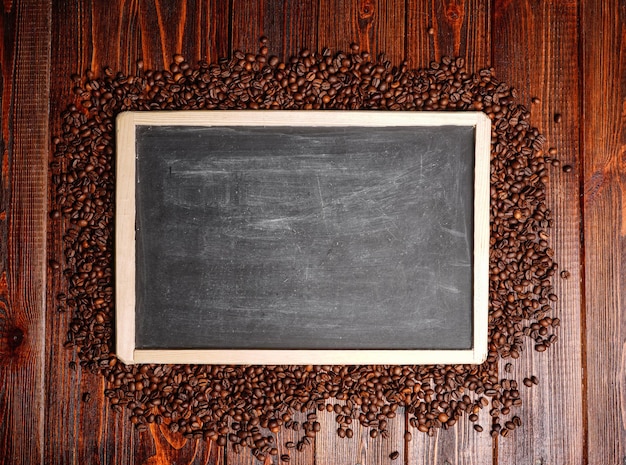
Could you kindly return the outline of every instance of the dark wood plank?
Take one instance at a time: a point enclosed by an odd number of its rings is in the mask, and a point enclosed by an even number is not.
[[[260,46],[260,41],[263,36],[268,40],[269,49],[271,54],[282,55],[283,49],[283,14],[284,0],[275,1],[257,0],[232,0],[231,27],[231,45],[232,51],[238,50],[248,53],[256,53]]]
[[[569,270],[570,279],[553,278],[556,293],[560,299],[554,306],[553,316],[559,317],[564,322],[557,332],[559,341],[544,354],[535,352],[529,343],[519,359],[514,361],[511,377],[520,381],[530,375],[536,375],[541,383],[530,391],[521,385],[523,407],[513,414],[519,415],[524,425],[507,438],[501,438],[498,445],[498,461],[500,465],[521,463],[531,458],[538,463],[584,463],[581,377],[581,339],[579,261],[579,229],[580,217],[578,171],[574,168],[569,174],[554,166],[550,169],[547,202],[555,223],[549,241],[561,270]],[[579,158],[579,119],[577,40],[578,2],[547,2],[528,0],[524,1],[497,1],[495,5],[493,47],[496,76],[518,89],[520,101],[529,105],[532,97],[539,97],[542,102],[533,104],[531,124],[536,125],[549,141],[545,147],[556,147],[561,164],[577,167]],[[554,117],[555,113],[562,114],[562,122],[556,123]],[[506,362],[502,360],[500,374],[504,377],[503,367]]]
[[[215,465],[224,463],[224,448],[220,447],[213,441],[201,439],[186,439],[177,434],[170,433],[167,427],[151,424],[148,431],[138,434],[137,452],[133,458],[133,463],[145,465],[163,465],[175,463],[194,465]]]
[[[489,66],[491,59],[491,49],[488,45],[490,40],[491,28],[492,2],[481,0],[444,0],[436,1],[407,2],[406,26],[406,47],[407,59],[410,66],[419,68],[427,66],[433,60],[438,61],[444,56],[455,57],[460,56],[465,58],[468,69],[473,70]]]
[[[0,463],[23,464],[41,463],[43,456],[45,436],[44,431],[45,307],[46,277],[46,200],[48,136],[49,65],[51,6],[50,1],[17,1],[5,3],[0,25],[3,34],[2,51],[2,132],[1,137],[2,155],[2,184],[0,222],[3,246],[0,261],[0,448]]]
[[[376,464],[391,463],[390,454],[397,451],[399,455],[395,462],[399,464],[405,463],[404,435],[406,430],[405,418],[403,409],[398,409],[396,417],[389,420],[387,428],[388,437],[384,438],[380,436],[374,438],[370,437],[370,428],[361,427],[356,419],[352,422],[353,438],[339,438],[337,430],[339,426],[335,420],[336,414],[324,412],[321,416],[320,421],[322,428],[316,439],[315,465],[335,465],[339,459],[342,463],[355,464]],[[344,401],[337,401],[338,404],[343,405]]]
[[[319,51],[328,46],[333,52],[342,51],[349,51],[352,44],[358,45],[362,51],[368,51],[375,60],[382,53],[395,65],[401,62],[405,57],[405,16],[406,8],[404,2],[380,0],[320,0],[319,7],[318,39],[317,43]]]
[[[440,464],[489,465],[493,464],[492,443],[489,433],[489,427],[491,418],[486,408],[478,412],[479,420],[475,423],[471,423],[467,417],[462,417],[456,425],[447,430],[440,429],[435,431],[432,437],[413,429],[413,442],[409,444],[410,459],[409,464],[422,465]],[[484,431],[479,434],[473,428],[474,424],[483,425]]]
[[[241,50],[245,52],[254,53],[259,49],[260,39],[264,36],[267,40],[270,54],[274,54],[283,60],[287,60],[304,49],[310,49],[317,41],[318,2],[311,0],[294,2],[286,0],[233,0],[232,11],[232,50]]]
[[[134,456],[135,433],[126,413],[114,415],[104,396],[105,383],[104,378],[82,371],[75,349],[64,349],[69,322],[72,316],[70,311],[62,313],[52,311],[47,314],[48,345],[47,349],[46,430],[50,433],[45,448],[45,463],[128,463]],[[124,14],[116,9],[122,5],[111,4],[110,15],[104,15],[91,8],[99,6],[86,2],[56,2],[53,8],[54,12],[52,24],[53,38],[51,46],[52,66],[50,109],[50,134],[59,134],[61,127],[61,113],[69,103],[73,102],[71,74],[82,74],[89,68],[99,73],[106,65],[126,71],[132,69],[128,61],[138,59],[137,44],[132,42],[132,37],[121,47],[120,22]],[[62,264],[57,272],[49,271],[48,308],[58,309],[57,294],[66,292],[67,284],[61,272],[64,268],[62,235],[65,225],[59,220],[50,220],[48,232],[48,258]],[[98,33],[111,39],[106,49],[100,44],[108,42],[98,38]],[[111,22],[94,26],[94,21],[104,22],[106,17]],[[123,47],[125,65],[121,65]],[[58,169],[51,167],[51,173],[57,173]],[[83,395],[90,398],[88,402],[83,401]],[[51,184],[51,199],[54,194]]]
[[[136,71],[136,60],[142,59],[146,69],[160,69],[169,67],[175,54],[183,54],[191,63],[199,60],[216,61],[219,56],[225,56],[229,49],[229,19],[230,10],[228,2],[217,0],[177,0],[173,2],[166,2],[158,0],[141,0],[134,2],[117,0],[110,2],[78,2],[76,13],[80,19],[77,34],[74,38],[79,42],[78,48],[84,51],[87,56],[87,66],[96,72],[105,66],[127,73]],[[60,6],[61,11],[66,6]]]
[[[49,267],[48,278],[48,307],[54,311],[47,312],[46,331],[47,335],[46,384],[46,406],[45,427],[49,434],[45,446],[44,455],[46,463],[70,463],[77,460],[86,463],[93,463],[92,457],[114,453],[115,449],[103,450],[100,435],[106,421],[104,395],[104,382],[96,377],[83,374],[75,351],[63,348],[72,312],[58,312],[59,304],[55,296],[65,291],[67,285],[62,276],[62,265],[56,273]],[[71,73],[79,73],[91,66],[91,54],[90,43],[85,40],[85,32],[91,30],[91,12],[80,3],[66,2],[56,2],[53,6],[51,54],[50,129],[51,134],[58,134],[61,126],[60,114],[71,99],[70,95],[72,84],[70,77]],[[59,220],[50,219],[48,225],[48,259],[64,265],[63,255],[62,226]],[[80,402],[84,393],[92,397],[89,403]],[[111,444],[117,441],[126,444],[121,438],[112,437]],[[50,199],[54,194],[54,186],[50,183]],[[52,173],[59,173],[59,168],[51,168]],[[70,361],[74,363],[72,370],[69,365]],[[119,460],[126,457],[115,455]]]
[[[126,73],[135,71],[137,59],[144,59],[146,66],[162,67],[173,60],[170,54],[182,53],[191,59],[217,60],[218,54],[226,54],[228,42],[228,8],[217,1],[170,4],[155,2],[56,2],[53,9],[52,78],[50,105],[50,133],[58,134],[60,130],[60,114],[69,103],[73,103],[71,73],[83,74],[89,68],[100,74],[104,65]],[[82,372],[75,352],[63,348],[71,314],[56,314],[57,303],[55,296],[67,286],[61,274],[62,266],[57,273],[49,273],[48,311],[47,324],[48,344],[47,348],[46,429],[49,433],[45,446],[45,463],[196,463],[223,463],[222,450],[212,443],[203,441],[177,441],[155,428],[139,434],[131,424],[126,411],[118,414],[111,411],[109,403],[104,397],[105,381],[101,376]],[[49,258],[63,264],[62,223],[52,220],[48,233]],[[166,20],[159,28],[157,10]],[[76,369],[69,368],[70,360],[76,363]],[[156,19],[156,26],[147,23]],[[87,393],[89,402],[82,401]]]
[[[588,0],[584,4],[582,10],[582,109],[581,113],[582,133],[584,204],[585,273],[584,277],[586,301],[585,330],[587,403],[586,407],[588,458],[590,463],[623,464],[626,460],[625,386],[626,354],[625,336],[626,332],[625,304],[626,300],[626,168],[624,154],[626,139],[626,88],[624,78],[626,74],[626,7],[623,1]]]
[[[225,463],[229,465],[258,465],[262,463],[267,465],[276,464],[303,465],[310,465],[314,464],[314,455],[316,438],[312,439],[310,444],[300,449],[294,447],[304,438],[304,432],[302,428],[294,429],[283,427],[278,433],[272,434],[275,439],[273,447],[277,449],[277,455],[267,454],[264,461],[261,461],[256,458],[248,447],[234,446],[230,442],[224,449],[225,459]],[[294,412],[291,418],[301,425],[307,421],[307,414],[300,412]],[[268,429],[261,429],[261,433],[266,437],[272,435]],[[282,461],[281,456],[289,456],[288,462]]]

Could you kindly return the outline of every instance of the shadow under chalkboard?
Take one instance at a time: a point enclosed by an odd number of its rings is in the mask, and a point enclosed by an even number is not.
[[[473,340],[473,307],[474,127],[462,126],[409,127],[209,127],[144,125],[136,128],[136,349],[472,349]]]

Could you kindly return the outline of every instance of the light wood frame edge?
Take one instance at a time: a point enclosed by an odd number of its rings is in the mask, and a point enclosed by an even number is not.
[[[419,112],[363,111],[336,112],[332,111],[278,111],[274,110],[236,111],[218,111],[124,112],[117,116],[116,215],[115,253],[116,283],[116,349],[118,358],[127,364],[142,363],[250,364],[481,364],[487,357],[489,257],[490,153],[491,120],[482,112]],[[137,125],[200,126],[223,125],[246,126],[368,126],[372,127],[393,126],[431,126],[450,125],[471,126],[475,128],[474,207],[474,299],[473,348],[469,350],[261,350],[235,350],[229,349],[207,350],[151,350],[135,348],[135,132]]]
[[[115,270],[115,317],[116,354],[119,359],[127,364],[137,363],[135,359],[135,304],[136,300],[135,279],[135,202],[136,146],[135,133],[136,125],[134,112],[125,112],[118,115],[116,121],[116,165],[115,236],[115,252],[114,256]]]
[[[489,268],[490,214],[490,167],[491,145],[491,120],[487,115],[481,112],[475,112],[476,117],[475,136],[474,200],[474,319],[473,332],[474,340],[473,347],[475,364],[483,363],[488,355],[488,322]]]

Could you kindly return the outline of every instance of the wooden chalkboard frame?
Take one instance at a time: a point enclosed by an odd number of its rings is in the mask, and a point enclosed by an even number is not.
[[[319,111],[257,111],[195,111],[125,112],[118,115],[116,125],[116,208],[115,212],[116,334],[116,351],[118,358],[127,364],[150,363],[239,364],[457,364],[480,364],[486,359],[488,339],[488,271],[489,249],[490,153],[491,120],[480,112]],[[139,349],[135,347],[135,307],[136,303],[135,274],[136,207],[135,202],[136,172],[136,128],[143,125],[156,126],[278,126],[309,127],[348,126],[368,127],[409,126],[467,126],[475,129],[473,265],[473,347],[468,350],[297,350],[268,349],[250,350],[211,349],[177,350]]]

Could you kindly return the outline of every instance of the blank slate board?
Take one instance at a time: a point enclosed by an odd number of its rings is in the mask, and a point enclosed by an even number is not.
[[[291,111],[201,111],[193,112],[135,112],[120,114],[117,123],[116,276],[117,355],[126,363],[331,364],[405,364],[482,363],[487,352],[490,121],[483,113]]]

